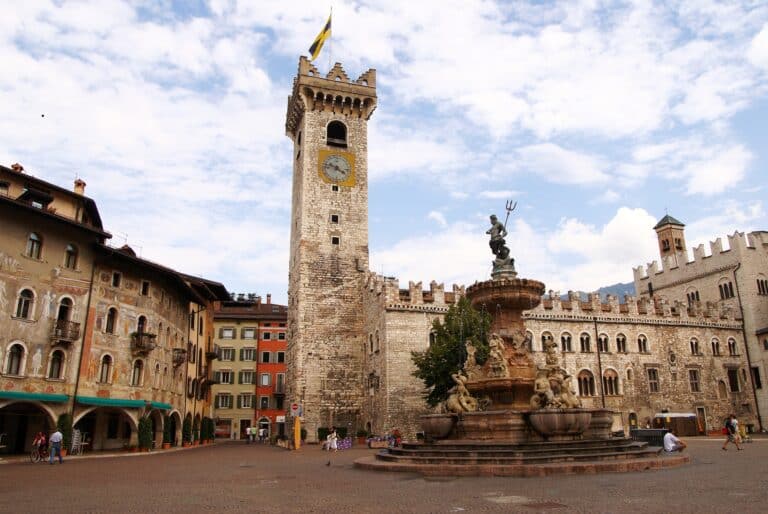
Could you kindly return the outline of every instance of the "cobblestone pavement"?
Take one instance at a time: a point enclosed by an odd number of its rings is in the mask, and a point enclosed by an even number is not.
[[[426,479],[418,475],[364,471],[353,468],[352,461],[375,450],[359,449],[328,453],[310,445],[295,453],[273,447],[228,443],[173,452],[124,457],[70,459],[62,465],[11,463],[0,465],[0,512],[143,512],[202,512],[209,511],[278,512],[565,512],[720,513],[768,512],[768,438],[744,445],[745,451],[722,451],[720,439],[689,439],[692,464],[680,468],[651,472],[523,478],[464,478]]]

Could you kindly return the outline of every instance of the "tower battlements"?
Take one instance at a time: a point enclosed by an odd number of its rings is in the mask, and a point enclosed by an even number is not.
[[[696,273],[699,269],[703,274],[718,268],[732,266],[741,259],[745,252],[749,252],[768,247],[768,232],[760,231],[746,233],[737,231],[732,235],[727,235],[728,249],[724,248],[723,239],[719,238],[709,242],[709,254],[706,253],[704,243],[692,248],[693,254],[693,259],[689,261],[685,252],[679,252],[677,260],[683,266],[678,266],[673,256],[666,256],[661,259],[661,266],[655,261],[633,268],[633,273],[635,282],[654,278],[667,272],[673,272],[678,269]]]
[[[562,318],[591,320],[595,318],[602,322],[629,323],[647,322],[657,324],[720,324],[740,326],[741,321],[739,312],[730,306],[715,302],[693,302],[691,306],[677,300],[671,302],[661,297],[648,298],[625,295],[623,304],[615,295],[607,295],[606,301],[602,302],[598,293],[590,293],[585,301],[581,300],[579,294],[569,291],[567,299],[563,300],[559,291],[549,291],[538,307],[526,312],[525,318]]]
[[[286,118],[286,134],[290,136],[295,134],[300,121],[305,111],[327,111],[369,119],[376,107],[377,102],[376,91],[376,69],[370,69],[362,74],[355,81],[351,80],[340,63],[336,63],[326,76],[322,77],[318,69],[303,55],[299,60],[298,73],[294,79],[292,92],[288,99],[288,104]]]
[[[365,289],[376,296],[381,295],[387,308],[412,308],[421,307],[428,310],[436,308],[445,309],[454,303],[465,294],[465,287],[453,284],[451,291],[446,292],[444,284],[431,280],[429,290],[423,289],[422,282],[409,281],[407,289],[401,289],[397,278],[391,277],[385,277],[371,272],[366,276]]]

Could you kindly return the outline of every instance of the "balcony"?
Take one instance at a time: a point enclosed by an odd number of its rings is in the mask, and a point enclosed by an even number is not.
[[[63,343],[71,343],[76,341],[80,335],[80,323],[78,323],[66,320],[54,320],[52,328],[51,339],[51,344],[55,345]]]
[[[187,357],[187,349],[181,349],[175,348],[177,349],[173,349],[173,367],[177,367],[181,365],[186,361]]]
[[[152,334],[140,332],[133,332],[131,335],[131,348],[134,353],[141,353],[145,354],[153,350],[156,346],[156,340],[157,336],[156,334]]]

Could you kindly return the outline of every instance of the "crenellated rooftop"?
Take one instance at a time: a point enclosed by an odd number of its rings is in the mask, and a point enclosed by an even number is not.
[[[341,64],[337,62],[331,69],[326,76],[322,77],[318,69],[304,55],[299,59],[298,74],[294,80],[292,93],[288,100],[288,107],[286,119],[286,133],[290,135],[294,134],[305,110],[322,110],[369,119],[376,107],[377,102],[376,91],[376,69],[370,69],[362,74],[355,80],[351,80]]]
[[[383,296],[383,302],[387,310],[414,310],[437,311],[443,312],[465,294],[465,287],[454,284],[451,291],[446,292],[444,284],[431,281],[429,290],[424,290],[421,282],[409,282],[407,289],[400,289],[398,278],[386,277],[370,272],[366,279],[366,287],[368,291],[374,294]]]
[[[722,238],[718,238],[714,241],[710,241],[709,246],[710,254],[706,255],[704,243],[693,248],[693,260],[681,259],[677,259],[681,262],[685,262],[685,269],[700,267],[717,268],[721,266],[727,266],[734,265],[736,260],[745,252],[768,247],[768,232],[758,231],[747,233],[737,231],[727,237],[729,249],[724,249]],[[668,256],[661,261],[661,268],[658,261],[653,261],[645,265],[633,268],[634,281],[645,280],[679,268],[672,257]]]

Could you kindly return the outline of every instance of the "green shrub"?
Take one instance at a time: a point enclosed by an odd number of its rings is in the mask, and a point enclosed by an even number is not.
[[[330,430],[328,427],[319,427],[317,431],[318,433],[318,440],[322,442],[326,440]]]
[[[183,442],[188,443],[192,442],[192,425],[191,418],[187,417],[183,422],[182,431],[182,438]]]
[[[143,449],[151,449],[153,444],[153,440],[152,423],[149,416],[144,416],[139,419],[138,428],[138,433],[139,447]]]
[[[197,442],[200,438],[200,420],[196,417],[193,422],[192,435],[192,440]]]
[[[63,448],[69,451],[71,449],[73,430],[72,419],[69,413],[65,413],[60,415],[57,421],[57,429],[62,433],[63,437],[62,444],[62,448]]]
[[[165,415],[163,419],[163,443],[171,443],[171,427],[170,416]]]
[[[357,430],[356,435],[358,437],[366,437],[368,436],[368,432],[364,429],[363,430],[362,428]]]

